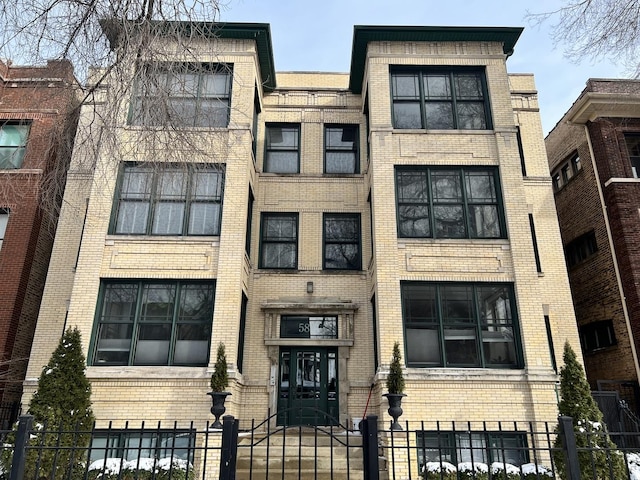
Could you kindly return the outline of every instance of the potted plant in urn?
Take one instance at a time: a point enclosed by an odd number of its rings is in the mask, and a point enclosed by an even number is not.
[[[215,421],[211,428],[222,428],[222,424],[219,420],[226,410],[224,404],[227,396],[232,393],[224,391],[228,385],[228,375],[225,348],[224,343],[220,342],[218,346],[216,361],[210,382],[211,390],[208,394],[212,396],[212,403],[211,412],[215,417]]]
[[[389,404],[388,413],[393,419],[391,426],[391,430],[402,430],[401,426],[398,422],[398,418],[402,415],[403,411],[401,407],[402,398],[407,395],[403,393],[405,385],[401,363],[401,356],[398,341],[394,343],[392,359],[390,366],[390,370],[386,381],[387,393],[383,395],[387,398]]]

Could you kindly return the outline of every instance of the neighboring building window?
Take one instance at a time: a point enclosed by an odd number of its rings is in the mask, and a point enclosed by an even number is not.
[[[324,213],[324,219],[323,240],[324,248],[323,269],[361,270],[361,249],[360,218],[360,214],[332,214]]]
[[[581,262],[597,252],[598,249],[595,234],[593,230],[569,242],[565,248],[565,254],[567,265],[571,267]]]
[[[426,462],[433,462],[439,464],[446,462],[455,465],[465,462],[476,465],[480,463],[487,465],[496,463],[500,466],[507,464],[518,466],[529,463],[529,459],[525,434],[516,432],[481,432],[463,431],[459,432],[441,431],[416,431],[419,468],[421,472]]]
[[[293,269],[297,268],[298,215],[294,213],[262,213],[260,256],[260,268]]]
[[[521,166],[521,171],[523,176],[527,177],[526,168],[526,164],[525,160],[523,144],[522,140],[521,127],[516,125],[516,136],[519,154]]]
[[[145,65],[136,83],[132,99],[129,123],[133,125],[156,126],[170,125],[176,127],[227,127],[229,122],[232,75],[232,65],[226,64],[176,63],[164,62]]]
[[[325,339],[338,339],[338,321],[337,316],[298,316],[282,315],[280,325],[280,338],[287,338]]]
[[[129,430],[95,430],[91,436],[91,444],[89,448],[89,464],[96,462],[94,470],[102,469],[101,460],[114,458],[135,463],[138,459],[152,459],[156,461],[168,458],[186,460],[193,464],[194,454],[195,436],[193,431],[185,430],[160,430],[156,428],[137,431]],[[146,465],[141,464],[139,468],[144,469]]]
[[[219,235],[225,166],[216,164],[163,165],[140,163],[125,163],[121,177],[120,186],[117,196],[112,233],[119,234],[162,235]]]
[[[484,70],[445,68],[426,68],[419,70],[408,70],[394,69],[391,73],[393,108],[393,120],[394,128],[401,129],[491,129],[485,75]]]
[[[299,173],[299,162],[300,152],[299,147],[300,125],[292,124],[282,124],[278,125],[266,125],[266,149],[264,167],[264,172],[271,173]]]
[[[358,131],[358,125],[327,125],[325,128],[325,161],[324,172],[331,174],[350,174],[359,173]]]
[[[399,237],[462,238],[505,238],[504,218],[499,191],[498,171],[494,168],[484,168],[396,167],[396,182],[398,233]]]
[[[107,281],[102,286],[96,321],[95,347],[92,364],[100,366],[113,365],[165,365],[206,366],[208,362],[214,301],[215,283],[162,281],[147,282]]]
[[[625,139],[628,153],[631,165],[633,177],[636,178],[640,178],[640,135],[625,135]]]
[[[590,323],[582,326],[579,329],[582,348],[585,353],[591,353],[604,348],[616,345],[617,341],[614,332],[612,320],[605,320]]]
[[[517,368],[522,366],[519,337],[513,289],[512,284],[402,282],[401,288],[407,367],[482,367]]]
[[[555,193],[568,184],[571,179],[575,177],[576,174],[582,170],[582,165],[580,157],[577,151],[574,151],[571,156],[566,159],[558,166],[556,168],[552,174],[553,188]]]
[[[0,249],[2,248],[9,217],[9,210],[0,208]]]
[[[30,125],[11,123],[8,122],[0,125],[0,170],[18,169],[22,166],[24,158],[30,129]]]

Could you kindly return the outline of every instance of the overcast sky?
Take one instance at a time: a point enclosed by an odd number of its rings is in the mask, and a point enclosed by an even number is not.
[[[527,11],[536,12],[552,11],[561,5],[561,0],[386,0],[223,0],[227,2],[221,13],[220,21],[237,22],[270,23],[276,71],[316,71],[349,72],[354,25],[401,25],[526,27],[507,63],[509,73],[534,73],[539,96],[542,121],[545,134],[555,125],[583,89],[588,78],[616,78],[624,76],[624,69],[605,61],[584,60],[579,64],[572,63],[563,56],[562,45],[555,48],[549,36],[551,22],[538,28],[525,18]]]

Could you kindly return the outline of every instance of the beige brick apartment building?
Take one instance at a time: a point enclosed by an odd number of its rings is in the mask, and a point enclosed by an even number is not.
[[[158,84],[171,75],[179,85],[170,100],[179,129],[156,129],[153,143],[148,136],[163,113],[147,107],[149,90],[129,91],[120,112],[113,141],[106,142],[94,116],[113,101],[118,84],[105,87],[84,110],[76,149],[25,387],[27,404],[41,370],[65,327],[76,326],[82,331],[97,421],[156,420],[199,421],[211,419],[208,385],[218,343],[225,343],[231,380],[226,411],[245,422],[280,411],[274,424],[350,423],[362,417],[372,382],[374,386],[369,411],[388,423],[384,384],[394,342],[401,342],[407,385],[403,420],[556,420],[556,369],[565,340],[579,346],[532,75],[508,75],[505,64],[520,34],[520,28],[394,27],[355,26],[350,73],[275,72],[268,24],[207,24],[191,35],[189,52],[172,50],[168,37],[162,65],[153,64]],[[184,144],[167,140],[175,130],[182,130]],[[143,58],[140,69],[153,63]]]

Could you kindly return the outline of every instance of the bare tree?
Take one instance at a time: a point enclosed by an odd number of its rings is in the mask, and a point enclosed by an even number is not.
[[[528,12],[527,18],[535,24],[552,21],[552,39],[558,45],[565,45],[565,56],[576,61],[586,58],[597,59],[608,58],[625,66],[633,76],[637,77],[640,73],[639,53],[640,41],[640,0],[564,0],[562,7],[552,11],[539,13]]]
[[[84,88],[67,108],[70,119],[80,115],[78,133],[74,136],[66,129],[54,129],[45,141],[59,158],[70,158],[72,149],[76,151],[72,167],[75,172],[100,178],[102,174],[113,175],[113,163],[105,166],[105,172],[96,172],[99,157],[109,156],[116,163],[141,159],[140,152],[146,152],[143,159],[148,167],[169,163],[186,165],[199,155],[209,153],[209,163],[216,163],[209,152],[226,150],[217,140],[220,136],[202,134],[202,127],[228,126],[232,69],[217,60],[218,44],[215,40],[220,8],[226,5],[224,0],[0,0],[0,56],[34,64],[57,59],[70,59]],[[43,180],[43,205],[46,210],[57,212],[65,179],[58,168]],[[65,171],[68,163],[61,161],[57,164]],[[121,131],[126,124],[135,134]]]

